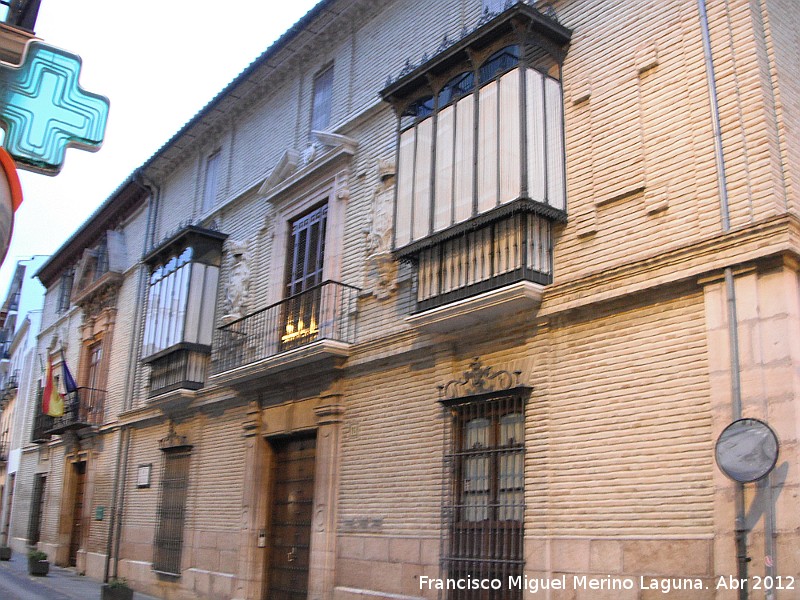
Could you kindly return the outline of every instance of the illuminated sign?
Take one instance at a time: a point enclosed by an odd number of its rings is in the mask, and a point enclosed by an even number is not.
[[[72,146],[95,152],[102,144],[110,105],[107,98],[83,90],[78,83],[82,62],[79,56],[35,40],[28,42],[20,66],[0,62],[0,125],[6,132],[4,145],[19,167],[49,175],[56,175],[63,165],[66,148]]]

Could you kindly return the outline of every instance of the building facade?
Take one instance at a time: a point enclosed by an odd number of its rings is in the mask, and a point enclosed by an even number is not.
[[[40,376],[36,359],[36,340],[41,320],[41,307],[45,289],[35,277],[35,273],[48,257],[44,256],[34,256],[28,259],[18,261],[14,275],[0,313],[2,320],[0,335],[3,341],[0,357],[0,449],[0,484],[2,488],[0,495],[0,547],[9,547],[9,535],[16,477],[20,462],[21,450],[28,442],[23,436],[24,421],[28,413],[26,401],[30,393],[31,387]]]
[[[139,590],[169,598],[323,599],[522,598],[538,585],[543,598],[661,598],[666,585],[698,598],[736,598],[730,578],[768,576],[786,586],[800,571],[798,541],[798,261],[799,94],[798,17],[790,2],[531,2],[324,0],[263,54],[136,172],[38,273],[48,289],[38,353],[77,370],[79,415],[71,423],[48,424],[25,452],[28,513],[41,505],[39,547],[93,577],[122,576]],[[775,430],[781,448],[774,471],[756,483],[734,484],[715,465],[715,441],[727,426],[740,418],[763,420]],[[773,589],[771,597],[793,597],[791,589]]]

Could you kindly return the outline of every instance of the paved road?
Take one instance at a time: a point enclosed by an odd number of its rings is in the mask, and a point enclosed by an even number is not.
[[[0,600],[99,600],[101,595],[101,583],[90,578],[77,575],[74,570],[57,567],[51,565],[49,575],[45,577],[34,577],[27,574],[27,557],[15,552],[11,561],[0,561]],[[158,600],[152,597],[136,592],[133,600]]]

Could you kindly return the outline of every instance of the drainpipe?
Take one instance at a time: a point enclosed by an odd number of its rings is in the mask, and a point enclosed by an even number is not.
[[[129,428],[124,425],[120,427],[113,485],[112,504],[106,547],[106,556],[103,581],[108,583],[112,550],[114,555],[113,578],[118,576],[118,562],[125,491],[125,478],[123,474],[126,472],[131,437]],[[160,198],[160,188],[145,178],[140,168],[133,175],[134,182],[141,188],[149,193],[143,254],[152,246],[155,233],[155,226]],[[131,408],[135,383],[135,368],[128,368],[125,391],[123,399],[123,412]],[[146,280],[144,276],[144,268],[140,267],[138,275],[137,288],[134,310],[134,315],[138,317],[143,299]],[[139,326],[135,326],[135,334],[129,347],[128,365],[136,365],[136,357],[138,353]]]
[[[722,232],[727,233],[730,229],[730,220],[727,181],[722,141],[721,126],[709,26],[705,0],[697,0],[708,87],[710,108],[713,128],[714,150],[718,182]],[[742,417],[741,378],[736,301],[733,273],[731,267],[727,267],[724,272],[728,315],[728,328],[730,355],[732,409],[732,420],[738,420]],[[738,600],[747,600],[749,592],[747,583],[749,558],[747,556],[747,533],[745,513],[744,484],[736,482],[734,493],[735,522],[734,526],[737,567],[737,578],[744,584],[739,587]]]

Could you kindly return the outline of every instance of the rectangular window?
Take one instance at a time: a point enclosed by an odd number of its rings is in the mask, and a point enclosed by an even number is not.
[[[325,131],[329,126],[331,117],[332,105],[333,67],[332,65],[316,75],[314,80],[311,131]]]
[[[190,454],[184,446],[177,450],[173,449],[164,451],[164,466],[157,518],[157,527],[154,544],[153,570],[160,572],[178,576],[181,572],[181,559],[188,481]]]
[[[314,340],[318,332],[323,274],[325,241],[327,218],[327,205],[323,205],[296,219],[290,225],[291,230],[287,259],[285,292],[287,300],[285,304],[285,313],[282,321],[285,325],[285,329],[281,336],[281,350],[287,350]]]
[[[524,398],[520,395],[511,393],[495,399],[463,403],[451,406],[452,441],[446,459],[452,467],[453,477],[449,504],[446,511],[451,517],[444,559],[449,578],[497,578],[507,583],[509,576],[523,575],[524,500]],[[506,600],[521,598],[521,590],[505,586],[501,591],[465,590],[458,590],[447,597],[453,600],[484,600],[488,598]]]
[[[109,270],[109,261],[107,240],[104,238],[98,245],[95,250],[96,254],[96,257],[93,275],[93,280],[96,281]]]
[[[32,496],[28,532],[28,545],[35,546],[40,541],[41,519],[43,513],[43,509],[46,479],[46,475],[42,474],[36,474],[34,478],[33,492]]]
[[[204,213],[212,209],[216,203],[216,198],[217,194],[220,158],[220,152],[216,151],[207,157],[206,162],[204,187],[203,192],[202,212]]]
[[[63,273],[61,277],[57,309],[58,312],[63,312],[69,309],[74,277],[74,270],[68,270]]]

